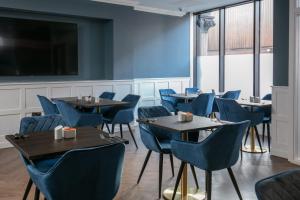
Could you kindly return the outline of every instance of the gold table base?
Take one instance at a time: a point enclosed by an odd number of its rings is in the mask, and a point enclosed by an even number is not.
[[[267,148],[262,147],[262,152],[259,146],[254,146],[254,148],[250,148],[252,147],[249,145],[245,145],[247,146],[243,146],[242,150],[243,152],[252,153],[263,153],[267,152]]]
[[[182,200],[180,199],[189,200],[205,200],[206,198],[205,192],[200,192],[200,190],[195,188],[188,188],[187,198],[182,198],[180,188],[179,186],[178,189],[176,193],[175,200]],[[163,194],[163,198],[166,200],[171,200],[173,194],[174,188],[169,188],[165,190],[164,190]]]

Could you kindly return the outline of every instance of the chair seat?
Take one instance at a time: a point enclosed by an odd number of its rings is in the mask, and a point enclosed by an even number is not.
[[[39,171],[44,173],[48,171],[59,159],[61,157],[55,157],[55,158],[43,160],[39,160],[34,162],[35,166]]]

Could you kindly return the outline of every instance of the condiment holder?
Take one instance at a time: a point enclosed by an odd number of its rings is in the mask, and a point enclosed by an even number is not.
[[[183,112],[179,111],[178,114],[178,121],[181,122],[189,122],[193,120],[193,114],[188,112]]]
[[[59,140],[65,138],[67,139],[72,138],[76,138],[76,128],[64,127],[62,125],[58,125],[60,126],[55,127],[54,132],[54,136],[55,140]]]

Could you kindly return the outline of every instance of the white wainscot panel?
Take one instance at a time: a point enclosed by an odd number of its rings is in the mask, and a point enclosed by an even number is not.
[[[143,83],[141,83],[140,86],[140,95],[141,95],[143,99],[154,99],[155,97],[155,84],[152,82],[149,83],[145,82]]]
[[[166,80],[165,82],[156,82],[155,85],[155,89],[156,91],[155,92],[157,100],[159,98],[160,100],[160,96],[159,91],[161,89],[168,89],[169,88],[169,84]]]
[[[93,96],[93,86],[77,86],[74,88],[74,92],[73,96],[81,97],[84,96]]]
[[[41,106],[39,101],[36,95],[47,96],[47,89],[46,87],[42,87],[40,88],[26,88],[25,91],[25,105],[26,109],[40,108]]]
[[[178,93],[182,93],[183,91],[182,90],[182,86],[181,81],[170,81],[169,86],[169,88],[175,90],[177,94]]]
[[[155,106],[155,101],[153,100],[145,100],[141,102],[139,106],[141,107],[144,106],[142,107],[147,106],[145,107],[150,106]]]
[[[122,85],[115,85],[114,87],[114,91],[116,94],[115,98],[116,100],[120,100],[124,98],[126,95],[131,94],[132,94],[132,86],[133,85],[129,84],[124,85],[126,84]]]
[[[16,110],[21,108],[20,101],[20,89],[0,89],[0,110]]]
[[[0,115],[0,135],[5,136],[3,135],[12,134],[19,132],[20,116],[20,114],[13,114],[9,115]]]
[[[96,85],[95,87],[94,85],[93,91],[93,95],[96,97],[100,96],[103,92],[112,92],[113,90],[113,85]]]
[[[51,89],[51,96],[52,98],[63,97],[71,97],[71,93],[72,95],[71,90],[72,92],[71,87],[54,87],[52,88]]]
[[[185,92],[185,88],[189,88],[190,86],[190,81],[188,80],[184,80],[180,83],[182,83],[182,92]]]

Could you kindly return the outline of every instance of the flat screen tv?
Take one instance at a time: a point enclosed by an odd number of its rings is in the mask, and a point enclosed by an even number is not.
[[[78,73],[78,41],[77,24],[69,23],[55,22],[23,19],[0,17],[0,76],[28,76],[77,75]]]

